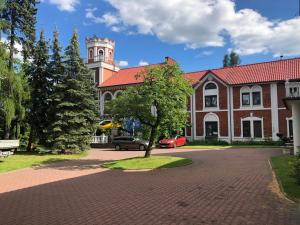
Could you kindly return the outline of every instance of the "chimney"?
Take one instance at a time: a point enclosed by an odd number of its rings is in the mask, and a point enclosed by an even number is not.
[[[165,63],[174,64],[178,63],[172,58],[168,56],[166,56],[165,59]]]

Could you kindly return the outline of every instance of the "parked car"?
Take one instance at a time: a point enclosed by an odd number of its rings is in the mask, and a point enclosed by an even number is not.
[[[115,137],[112,142],[115,147],[115,150],[128,149],[137,149],[143,151],[144,151],[149,144],[149,142],[141,139],[128,136],[121,136],[119,137]]]
[[[175,148],[179,146],[183,146],[186,145],[187,141],[187,138],[185,136],[175,135],[169,138],[166,138],[159,141],[159,144],[161,148]]]
[[[99,123],[99,127],[102,129],[108,129],[117,128],[121,127],[121,125],[112,121],[113,120],[104,120]]]

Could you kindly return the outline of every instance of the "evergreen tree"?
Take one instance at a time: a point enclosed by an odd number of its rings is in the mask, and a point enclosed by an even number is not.
[[[229,56],[227,53],[224,57],[223,62],[223,67],[228,67],[229,65]]]
[[[48,142],[49,146],[53,146],[54,142],[54,136],[52,128],[52,124],[54,124],[56,117],[55,118],[57,108],[61,95],[64,90],[60,88],[63,81],[64,83],[64,71],[63,58],[61,54],[61,48],[59,44],[58,34],[58,30],[53,33],[53,40],[51,48],[52,53],[51,58],[49,65],[49,69],[48,69],[51,77],[50,79],[51,83],[51,87],[49,101],[48,116],[49,114],[49,126],[47,130],[48,138]]]
[[[230,56],[230,64],[228,65],[233,66],[235,66],[240,64],[241,62],[239,55],[235,52],[233,51],[231,51]]]
[[[34,50],[34,45],[36,37],[35,35],[36,33],[35,27],[36,23],[36,19],[37,11],[36,4],[39,2],[35,0],[22,0],[21,2],[22,8],[21,15],[22,13],[21,29],[22,33],[21,42],[23,49],[22,51],[24,64],[27,66],[29,57],[30,58],[32,58]]]
[[[239,56],[236,52],[232,51],[231,51],[229,55],[227,53],[224,57],[223,62],[223,67],[237,66],[238,65],[242,62],[241,61]]]
[[[97,118],[97,103],[95,100],[96,93],[95,88],[91,81],[90,77],[91,75],[80,56],[78,37],[77,33],[74,33],[70,43],[65,52],[65,76],[62,83],[57,83],[57,91],[55,99],[57,103],[56,108],[56,120],[52,127],[54,140],[55,140],[54,148],[65,152],[69,151],[74,152],[82,151],[88,148],[93,132],[94,134]]]
[[[64,71],[63,58],[61,54],[61,48],[59,44],[59,37],[58,39],[59,34],[58,31],[54,31],[53,36],[53,42],[51,48],[52,46],[52,53],[51,60],[49,64],[49,69],[52,77],[51,78],[52,82],[54,86],[57,84],[62,82],[63,80],[64,75]]]
[[[40,144],[44,144],[46,141],[45,132],[48,126],[48,116],[49,98],[51,91],[51,77],[48,69],[49,57],[48,55],[49,51],[44,35],[43,30],[40,35],[40,38],[36,45],[34,55],[33,62],[29,69],[30,73],[31,96],[30,119],[30,128],[31,126],[29,141],[27,149],[31,151],[31,146],[32,142],[36,137]]]
[[[24,62],[33,55],[33,50],[35,39],[35,29],[37,9],[35,5],[39,2],[35,0],[7,0],[5,9],[1,15],[1,19],[7,23],[7,29],[5,30],[8,35],[8,39],[10,47],[9,48],[9,66],[10,70],[13,70],[14,60],[14,53],[16,52],[15,45],[18,43],[23,46],[23,50],[22,50]]]

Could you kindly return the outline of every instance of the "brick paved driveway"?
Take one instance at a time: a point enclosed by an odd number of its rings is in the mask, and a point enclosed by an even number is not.
[[[143,155],[139,152],[117,152],[105,150],[93,150],[87,158],[77,161],[53,164],[42,168],[27,169],[0,175],[0,225],[96,225],[100,224],[125,225],[165,225],[174,224],[208,225],[212,224],[239,225],[281,225],[300,224],[296,217],[296,205],[288,201],[278,194],[278,187],[274,181],[268,160],[270,156],[280,154],[280,150],[256,150],[252,149],[230,150],[210,150],[206,151],[182,149],[178,150],[157,150],[155,154],[167,153],[172,155],[192,158],[194,162],[191,166],[143,172],[130,172],[104,169],[99,168],[99,164],[106,160]]]

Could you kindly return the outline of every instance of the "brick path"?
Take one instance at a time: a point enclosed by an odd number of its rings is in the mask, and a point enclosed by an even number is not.
[[[256,150],[252,149],[230,150],[210,150],[206,151],[181,149],[179,150],[156,150],[155,154],[167,153],[172,155],[192,158],[195,163],[186,167],[156,170],[145,172],[132,172],[101,169],[98,164],[106,160],[125,158],[140,155],[141,151],[120,152],[97,150],[92,151],[87,158],[77,161],[58,163],[42,167],[21,170],[0,175],[0,225],[96,225],[100,224],[123,225],[190,225],[240,225],[299,225],[300,221],[296,217],[296,205],[288,201],[279,194],[278,187],[274,181],[268,160],[273,155],[280,154],[280,150]]]

